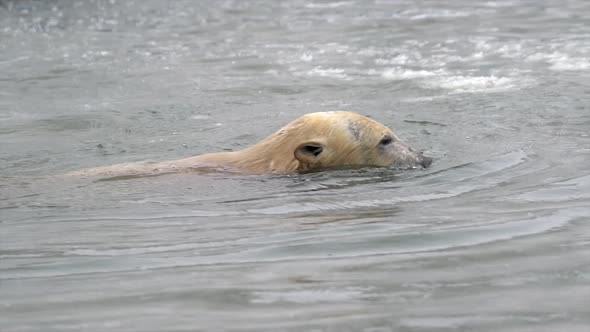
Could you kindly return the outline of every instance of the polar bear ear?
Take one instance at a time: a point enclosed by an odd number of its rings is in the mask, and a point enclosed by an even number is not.
[[[323,144],[318,142],[310,141],[301,144],[295,149],[294,154],[295,158],[301,162],[307,164],[311,164],[315,163],[322,152],[323,152],[324,148]]]

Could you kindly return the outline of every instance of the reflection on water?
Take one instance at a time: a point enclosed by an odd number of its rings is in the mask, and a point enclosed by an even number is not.
[[[590,77],[589,6],[586,1],[417,3],[402,1],[229,1],[210,3],[141,1],[27,2],[0,1],[0,151],[0,326],[2,331],[135,330],[408,331],[586,331],[590,325],[590,239],[590,115],[586,99]],[[330,171],[296,175],[240,175],[212,172],[100,179],[62,175],[84,168],[132,161],[177,159],[206,152],[242,149],[306,112],[353,110],[388,125],[409,144],[434,157],[435,163],[427,170],[366,169]]]

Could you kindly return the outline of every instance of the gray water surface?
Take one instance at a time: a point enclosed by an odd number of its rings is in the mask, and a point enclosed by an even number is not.
[[[0,331],[589,331],[590,317],[590,1],[305,1],[21,1],[0,1]],[[359,169],[292,175],[183,174],[105,181],[62,176],[72,170],[132,161],[176,159],[213,151],[236,150],[254,143],[304,113],[343,109],[362,113],[389,126],[408,143],[436,160],[427,170]]]

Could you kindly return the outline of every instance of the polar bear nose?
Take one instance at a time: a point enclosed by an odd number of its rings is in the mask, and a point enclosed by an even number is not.
[[[428,156],[421,155],[421,159],[419,163],[423,168],[428,168],[432,163],[433,159],[430,157],[426,157]]]

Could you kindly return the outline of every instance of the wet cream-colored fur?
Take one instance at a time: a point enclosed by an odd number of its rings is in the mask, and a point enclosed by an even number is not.
[[[248,173],[290,173],[332,168],[400,165],[410,166],[419,165],[427,167],[432,159],[426,157],[403,144],[397,136],[388,128],[376,121],[352,112],[339,111],[337,112],[322,112],[306,114],[290,123],[256,144],[240,151],[213,153],[196,156],[178,160],[153,163],[131,163],[88,169],[79,172],[87,175],[98,174],[113,176],[135,175],[212,169]]]

